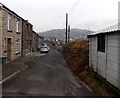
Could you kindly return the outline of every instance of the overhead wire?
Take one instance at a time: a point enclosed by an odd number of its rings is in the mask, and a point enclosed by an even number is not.
[[[73,11],[74,11],[75,8],[78,4],[80,0],[76,0],[75,2],[68,12],[69,13]]]
[[[80,0],[76,0],[73,5],[68,12],[68,13],[70,17],[73,11],[74,11],[78,4],[79,4]],[[70,23],[71,25],[71,20]]]
[[[78,4],[80,0],[76,0],[75,2],[68,12],[68,14],[71,14],[74,10]],[[65,20],[64,18],[61,24],[61,26],[64,26]]]

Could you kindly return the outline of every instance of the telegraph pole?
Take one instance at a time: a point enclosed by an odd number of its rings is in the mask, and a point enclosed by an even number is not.
[[[68,38],[67,40],[68,36],[68,13],[66,13],[66,33],[65,31],[66,35],[66,44],[68,42]]]
[[[68,27],[68,42],[70,42],[70,24]]]

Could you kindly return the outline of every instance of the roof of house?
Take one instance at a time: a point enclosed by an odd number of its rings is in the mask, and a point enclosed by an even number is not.
[[[35,33],[38,37],[39,35],[39,38],[45,38],[41,36],[33,30],[32,30],[34,35]]]
[[[120,30],[118,28],[118,23],[116,24],[111,26],[101,30],[91,34],[87,35],[89,37],[101,34],[111,33],[120,32]]]
[[[40,38],[45,38],[43,37],[39,35]]]
[[[11,13],[22,19],[25,23],[26,22],[32,26],[32,24],[28,22],[29,21],[24,19],[13,11],[11,10],[3,4],[1,2],[0,4],[0,8],[4,8],[5,9]]]
[[[0,2],[0,7],[5,9],[9,11],[11,13],[22,19],[24,18],[21,17],[13,11],[11,10],[7,7],[1,3]]]

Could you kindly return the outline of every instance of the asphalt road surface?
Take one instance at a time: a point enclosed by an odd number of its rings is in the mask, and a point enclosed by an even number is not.
[[[15,77],[8,81],[2,84],[3,96],[41,96],[82,96],[96,96],[96,93],[92,91],[89,87],[78,81],[77,77],[73,75],[73,74],[68,67],[68,66],[64,58],[61,53],[52,48],[51,48],[49,52],[50,53],[46,53],[41,56],[38,55],[37,57],[27,62],[28,68],[27,68],[16,75]]]

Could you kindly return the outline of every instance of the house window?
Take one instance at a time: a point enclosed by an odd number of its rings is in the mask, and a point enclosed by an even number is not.
[[[4,52],[6,52],[7,48],[7,40],[8,39],[4,38]]]
[[[20,26],[19,28],[20,24],[20,23],[18,19],[17,18],[16,25],[16,32],[20,32],[19,30]]]
[[[12,31],[12,19],[10,14],[8,14],[8,31]]]
[[[105,34],[102,34],[98,35],[98,51],[103,52],[105,52]]]
[[[20,51],[20,46],[19,39],[17,39],[16,42],[16,53],[19,53]]]
[[[2,7],[1,3],[0,6],[0,12],[2,8]]]

